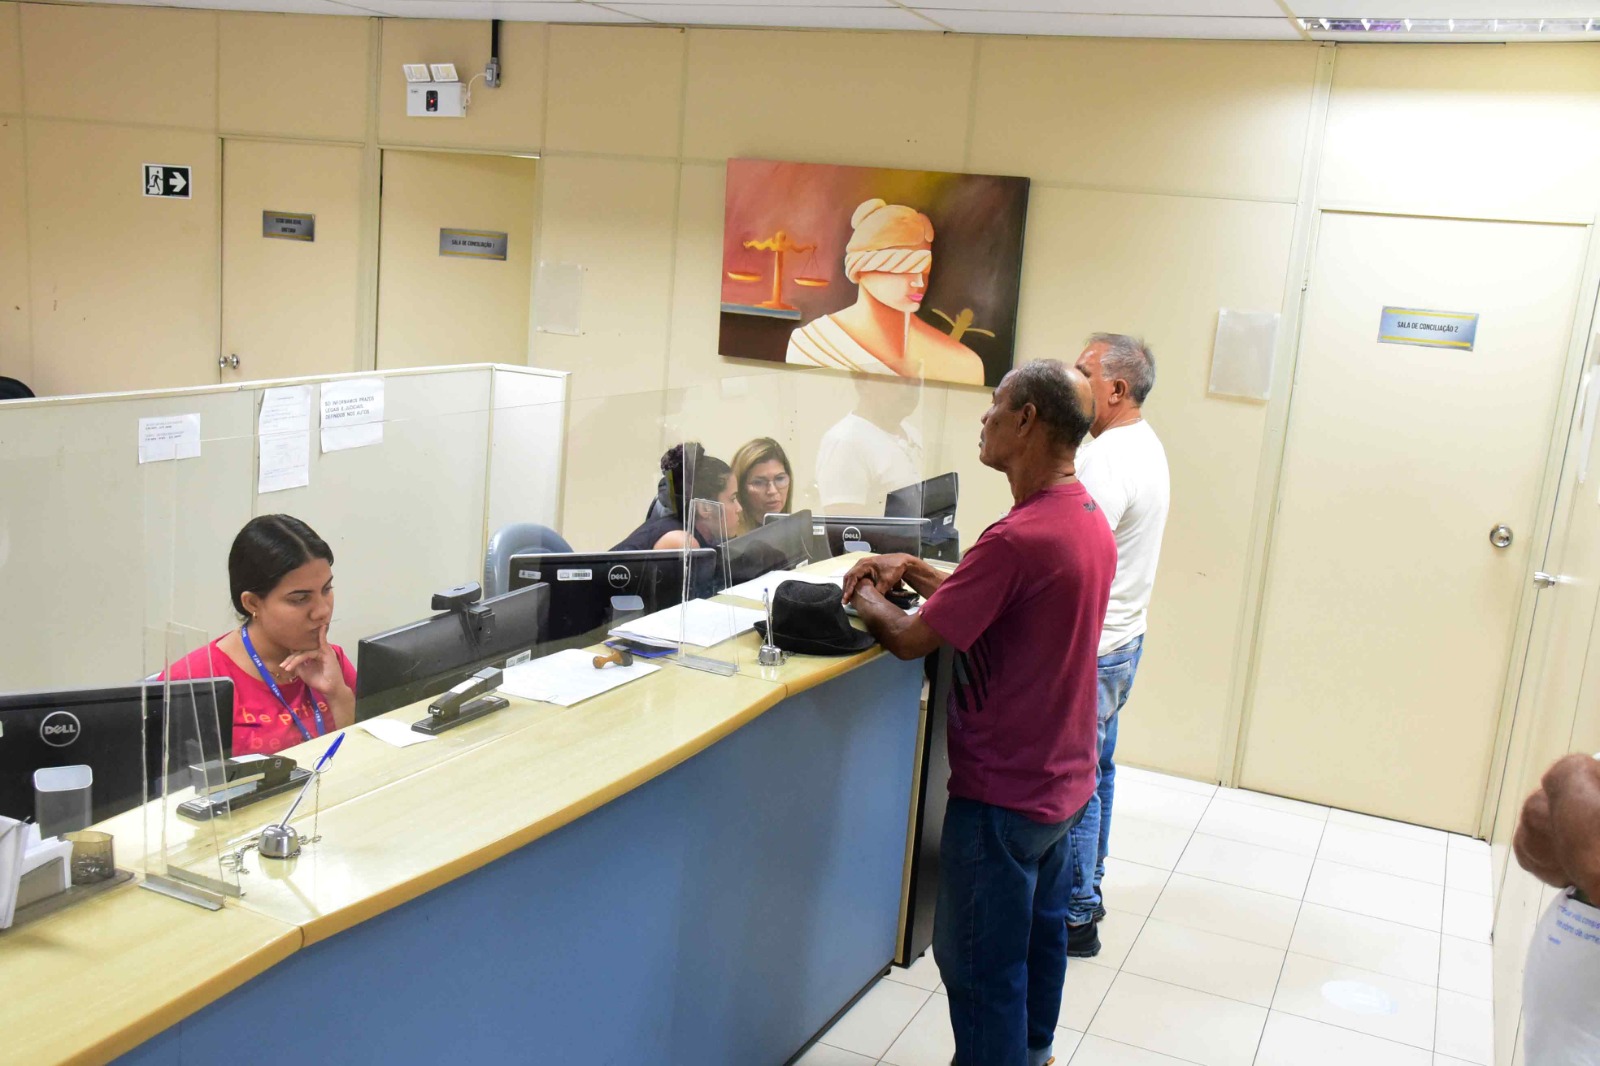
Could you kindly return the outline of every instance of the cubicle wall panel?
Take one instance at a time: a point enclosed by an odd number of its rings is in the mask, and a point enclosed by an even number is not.
[[[144,656],[143,628],[173,622],[211,630],[229,621],[225,559],[238,516],[249,514],[252,443],[228,428],[248,420],[249,398],[232,393],[134,400],[113,400],[84,406],[28,405],[7,412],[0,425],[0,600],[9,608],[0,619],[0,691],[127,684],[155,668]],[[198,413],[201,421],[201,454],[198,458],[138,464],[139,418]]]
[[[254,497],[254,514],[288,512],[306,521],[328,542],[335,556],[336,612],[329,637],[355,659],[358,639],[429,615],[432,592],[481,578],[483,533],[489,463],[489,371],[483,367],[427,374],[402,374],[385,377],[385,422],[382,442],[369,447],[323,453],[313,444],[308,486]]]
[[[534,522],[560,530],[563,469],[561,461],[567,428],[566,383],[564,376],[545,373],[512,371],[497,367],[493,372],[493,421],[489,463],[487,536],[510,522]]]
[[[307,1047],[336,1048],[347,1062],[693,1063],[697,1066],[780,1066],[888,965],[895,951],[922,666],[884,657],[779,704],[701,754],[540,840],[390,911],[307,948],[181,1023],[178,1034],[151,1041],[117,1061],[128,1065],[200,1060],[286,1002],[337,1003],[339,1008],[298,1013],[295,1036]],[[340,847],[331,836],[316,847]]]

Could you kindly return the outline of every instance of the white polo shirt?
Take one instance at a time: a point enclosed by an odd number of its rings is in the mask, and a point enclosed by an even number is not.
[[[1108,430],[1079,449],[1076,467],[1078,475],[1112,527],[1119,557],[1098,652],[1106,655],[1146,632],[1148,609],[1170,502],[1170,474],[1164,450],[1149,421],[1142,420]]]

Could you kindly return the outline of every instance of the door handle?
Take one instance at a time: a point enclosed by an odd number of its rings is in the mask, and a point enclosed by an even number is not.
[[[1504,524],[1500,524],[1493,527],[1489,535],[1490,542],[1496,549],[1505,549],[1513,543],[1513,532],[1510,527]]]
[[[220,356],[218,361],[219,369],[239,369],[240,361],[238,354],[232,354],[230,355]]]
[[[1554,575],[1541,571],[1537,571],[1533,576],[1533,584],[1538,589],[1545,589],[1565,583],[1567,579],[1560,575]]]

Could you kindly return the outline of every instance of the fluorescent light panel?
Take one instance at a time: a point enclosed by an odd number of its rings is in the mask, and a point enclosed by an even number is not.
[[[1409,34],[1444,35],[1490,35],[1494,36],[1555,34],[1566,35],[1595,33],[1600,18],[1399,18],[1333,18],[1301,17],[1298,21],[1303,29],[1313,34],[1321,33],[1403,35]]]

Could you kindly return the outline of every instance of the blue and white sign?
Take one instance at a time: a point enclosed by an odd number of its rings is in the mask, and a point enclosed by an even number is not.
[[[1378,339],[1380,343],[1404,344],[1430,347],[1447,348],[1469,351],[1473,349],[1479,316],[1474,313],[1435,311],[1395,307],[1384,307]]]

